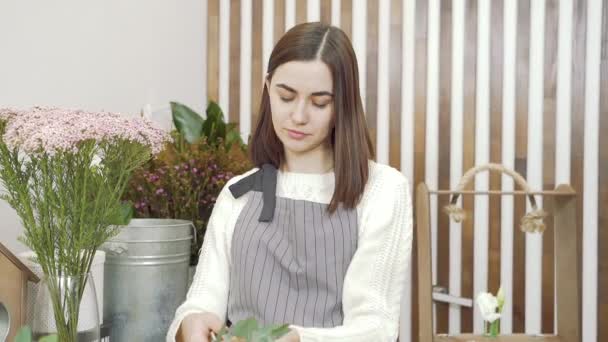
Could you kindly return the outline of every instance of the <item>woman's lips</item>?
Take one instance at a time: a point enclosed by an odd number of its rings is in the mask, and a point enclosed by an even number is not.
[[[289,137],[296,140],[302,140],[307,136],[310,135],[299,131],[287,129]]]

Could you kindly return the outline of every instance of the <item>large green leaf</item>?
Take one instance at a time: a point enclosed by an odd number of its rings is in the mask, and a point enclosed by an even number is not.
[[[202,117],[192,109],[182,104],[174,102],[171,102],[172,117],[175,125],[178,131],[189,143],[193,143],[197,140],[201,138],[202,134],[203,124],[204,122]]]
[[[235,326],[231,328],[231,332],[233,336],[243,337],[247,340],[251,340],[252,335],[255,330],[258,329],[258,322],[254,318],[250,318],[245,320],[239,321]]]

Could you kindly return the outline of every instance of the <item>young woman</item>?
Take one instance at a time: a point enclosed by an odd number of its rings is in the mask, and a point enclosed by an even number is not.
[[[292,331],[280,341],[395,341],[398,335],[401,293],[410,258],[412,234],[412,213],[408,182],[398,170],[372,162],[373,152],[360,97],[356,57],[347,36],[339,29],[319,23],[306,23],[294,27],[281,38],[271,54],[256,128],[249,145],[251,158],[257,168],[230,180],[219,196],[210,219],[194,280],[184,303],[178,308],[166,341],[211,341],[211,332],[217,332],[226,323],[254,317],[264,325],[289,323]]]

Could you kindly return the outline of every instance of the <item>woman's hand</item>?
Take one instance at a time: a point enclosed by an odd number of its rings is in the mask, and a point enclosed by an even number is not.
[[[300,342],[299,334],[298,334],[296,330],[292,329],[291,330],[288,334],[287,334],[275,341],[278,342]]]
[[[194,313],[186,316],[182,322],[178,331],[176,341],[181,342],[211,342],[211,331],[216,333],[223,327],[223,322],[215,314],[209,313]]]

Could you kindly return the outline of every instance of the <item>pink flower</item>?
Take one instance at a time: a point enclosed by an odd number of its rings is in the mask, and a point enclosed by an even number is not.
[[[52,107],[34,107],[26,110],[0,109],[0,120],[7,120],[7,126],[3,139],[10,148],[18,148],[27,153],[46,153],[53,155],[60,151],[74,152],[78,150],[78,143],[89,140],[110,142],[118,140],[125,140],[140,143],[149,147],[154,154],[160,152],[169,138],[167,132],[153,126],[151,122],[141,117],[129,118],[118,113],[104,112],[91,112],[80,110],[56,108]]]

